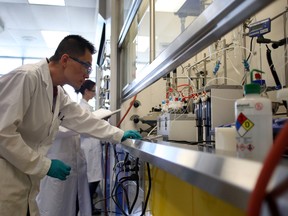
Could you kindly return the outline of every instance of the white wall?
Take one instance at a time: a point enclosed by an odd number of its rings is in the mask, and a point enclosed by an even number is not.
[[[140,116],[144,116],[148,114],[152,107],[160,104],[161,100],[165,98],[165,82],[161,79],[137,95],[137,100],[141,101],[141,106],[136,109],[133,107],[123,123],[122,123],[121,128],[126,129],[131,129],[133,128],[138,129],[145,126],[139,124],[135,125],[130,119],[132,115],[136,114]],[[245,49],[236,47],[233,50],[228,52],[227,66],[228,76],[228,84],[240,84],[240,80],[242,79],[244,72],[242,61]],[[266,58],[266,49],[265,45],[256,44],[256,37],[253,44],[254,55],[251,58],[250,69],[262,69],[265,73],[264,78],[268,85],[276,85],[271,75]],[[269,17],[272,18],[285,11],[285,7],[287,7],[287,0],[278,0],[273,3],[252,17],[253,21],[252,22],[258,21]],[[285,85],[285,68],[284,55],[284,46],[275,50],[269,45],[272,52],[272,57],[282,85]],[[275,41],[284,38],[283,16],[282,16],[272,21],[271,32],[263,36]],[[240,46],[244,45],[241,33],[243,26],[239,26],[223,37],[218,39],[221,40],[226,39],[227,44],[235,42]],[[188,65],[189,62],[191,65],[203,58],[204,54],[209,55],[214,51],[211,51],[211,46],[181,65],[184,67]],[[207,64],[208,76],[213,77],[212,73],[216,59],[214,58]],[[123,115],[129,106],[131,99],[121,105],[122,110],[121,115]],[[223,57],[222,62],[218,75],[219,77],[224,75],[223,64]],[[250,43],[250,38],[246,36],[246,48],[249,49]],[[275,100],[275,93],[268,93],[272,100]],[[187,74],[181,74],[181,67],[177,69],[179,77]],[[187,83],[187,80],[178,80],[179,84],[182,82]],[[217,82],[220,84],[224,83],[223,78]],[[198,69],[200,69],[204,66],[200,64]],[[245,56],[248,57],[248,51]],[[217,41],[216,37],[214,41]],[[213,85],[213,82],[209,83]]]

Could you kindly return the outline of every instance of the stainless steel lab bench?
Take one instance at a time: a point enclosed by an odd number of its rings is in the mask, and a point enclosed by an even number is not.
[[[238,158],[235,152],[216,151],[212,148],[208,147],[170,142],[166,142],[161,140],[152,141],[134,140],[129,140],[120,144],[123,149],[135,157],[139,157],[141,161],[147,162],[174,175],[183,180],[213,195],[234,206],[244,210],[247,209],[248,200],[256,182],[262,166],[260,162]],[[268,191],[274,188],[280,181],[288,177],[288,160],[284,158],[276,169],[267,189]],[[280,205],[281,212],[287,211],[288,191],[276,202]]]

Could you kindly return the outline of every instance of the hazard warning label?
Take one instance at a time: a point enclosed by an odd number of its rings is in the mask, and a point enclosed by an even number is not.
[[[237,118],[235,126],[238,134],[242,137],[250,130],[254,127],[254,123],[249,119],[242,113],[240,113]]]

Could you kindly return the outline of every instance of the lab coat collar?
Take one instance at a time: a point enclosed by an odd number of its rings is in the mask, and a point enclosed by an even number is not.
[[[46,86],[47,95],[49,100],[49,103],[52,110],[53,100],[53,86],[52,79],[50,73],[50,72],[47,61],[48,60],[44,59],[39,62],[41,69],[42,73],[41,74],[42,78],[42,82],[44,82]]]

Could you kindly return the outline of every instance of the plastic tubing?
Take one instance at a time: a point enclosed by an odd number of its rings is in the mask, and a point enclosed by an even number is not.
[[[188,84],[180,84],[182,85],[178,85],[177,88],[182,87],[188,87],[192,90],[193,90],[191,86]]]
[[[239,75],[241,76],[241,74],[237,69],[232,61],[228,55],[227,54],[227,58],[235,72]]]
[[[253,55],[254,55],[254,52],[249,50],[249,49],[243,46],[237,45],[232,45],[234,46],[230,46],[209,54],[209,55],[197,62],[200,62],[212,56],[213,55],[217,54],[224,51],[224,50],[228,50],[237,48],[241,48],[241,49],[245,50]],[[184,68],[187,71],[191,68],[195,66],[198,63],[196,63],[188,67],[182,67],[183,71],[182,73],[184,73]],[[185,73],[185,75],[187,78],[187,79],[191,81],[191,84],[195,90],[196,88],[194,82],[191,80],[189,76]],[[212,80],[219,79],[222,77],[219,77],[208,81],[204,87],[204,90],[207,86],[209,82],[210,83]],[[230,59],[229,59],[231,64],[232,64],[233,69],[237,72],[235,73],[239,73],[240,72],[234,69],[236,69],[234,65]],[[243,81],[247,75],[245,73],[242,79]],[[231,80],[236,83],[241,85],[241,83],[239,83],[234,80],[230,79]],[[225,77],[223,78],[229,80],[229,78],[225,78]],[[251,58],[250,59],[251,61]]]
[[[233,49],[237,48],[241,48],[241,49],[245,50],[253,55],[254,55],[254,52],[249,50],[249,49],[243,46],[237,45],[233,45],[225,48],[223,48],[214,52],[210,54],[204,58],[198,61],[199,62],[203,61],[203,60],[208,58],[212,56],[213,55],[215,55],[222,52],[226,50],[229,50],[233,48]],[[195,64],[191,65],[191,66],[186,68],[186,70],[188,70],[193,67],[194,67]]]
[[[121,124],[129,112],[133,105],[137,97],[137,95],[135,95],[133,99],[130,103],[130,105],[127,110],[126,112],[119,122],[118,121],[117,127],[120,127]]]
[[[266,188],[272,175],[274,170],[281,159],[282,156],[286,149],[288,137],[288,123],[286,123],[284,127],[279,133],[276,137],[272,147],[265,160],[257,180],[256,184],[248,202],[248,206],[247,213],[248,216],[256,216],[260,215],[262,203],[266,195]]]

